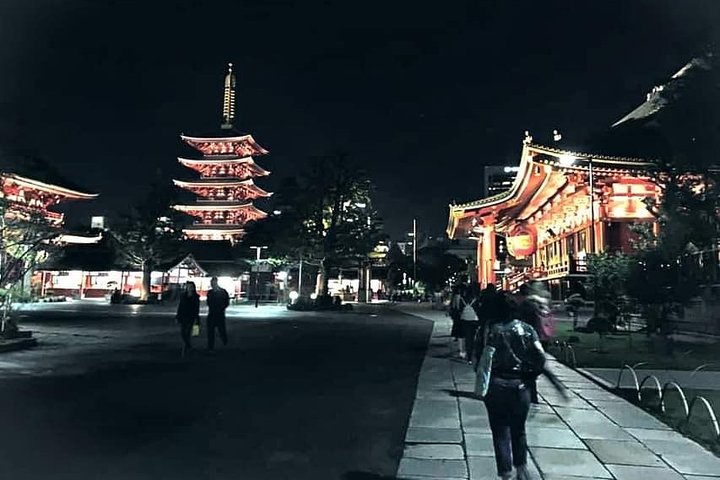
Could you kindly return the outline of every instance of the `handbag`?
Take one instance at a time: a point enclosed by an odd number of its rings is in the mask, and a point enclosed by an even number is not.
[[[474,390],[474,394],[478,397],[483,398],[485,397],[489,389],[491,377],[492,363],[496,348],[487,344],[489,325],[484,327],[483,344],[483,349],[477,366]]]
[[[485,346],[483,349],[476,372],[474,394],[483,399],[487,394],[490,385],[492,364],[493,357],[496,350],[495,347],[489,346]]]
[[[192,332],[191,335],[195,337],[200,335],[200,325],[196,323],[197,324],[193,324],[192,328]]]

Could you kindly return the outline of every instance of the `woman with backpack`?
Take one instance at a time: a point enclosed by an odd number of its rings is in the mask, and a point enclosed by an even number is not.
[[[476,369],[477,375],[476,394],[483,398],[487,409],[492,435],[498,476],[504,480],[511,479],[514,465],[518,480],[527,480],[531,479],[527,466],[527,447],[525,425],[529,410],[531,393],[528,385],[541,374],[546,374],[557,389],[564,393],[564,389],[558,380],[545,367],[545,354],[537,333],[532,326],[522,321],[512,318],[509,302],[498,302],[498,316],[487,325],[477,349]]]
[[[480,307],[480,296],[479,285],[476,283],[472,283],[464,289],[459,297],[459,302],[460,312],[459,317],[461,326],[462,338],[461,343],[464,348],[461,347],[461,353],[464,349],[465,355],[461,354],[461,358],[465,359],[471,364],[474,357],[475,347],[475,337],[480,325],[480,318],[478,314]]]

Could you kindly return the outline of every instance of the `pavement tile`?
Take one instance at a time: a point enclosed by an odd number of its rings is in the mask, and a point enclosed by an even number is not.
[[[444,417],[453,416],[457,416],[459,413],[457,400],[451,397],[442,400],[436,399],[422,399],[416,400],[413,406],[413,414],[428,415],[436,415]]]
[[[402,458],[396,476],[400,479],[411,477],[420,477],[459,478],[467,478],[468,474],[467,465],[465,460],[446,460],[428,459]]]
[[[706,476],[688,475],[684,475],[684,479],[689,480],[716,480],[720,479],[720,476]]]
[[[454,428],[436,428],[414,427],[407,430],[405,441],[409,443],[462,443],[462,435],[461,430]]]
[[[635,439],[622,428],[608,421],[607,423],[584,423],[580,422],[571,425],[577,436],[584,440],[593,439],[608,440],[631,441]]]
[[[420,445],[406,445],[403,456],[403,458],[437,459],[463,460],[465,456],[463,449],[461,445],[445,444],[424,444]]]
[[[396,477],[395,480],[467,480],[467,477],[448,477],[426,476],[409,476],[405,475],[401,477]]]
[[[542,427],[561,428],[567,428],[567,426],[557,414],[541,413],[536,413],[529,415],[527,422],[528,428]]]
[[[665,462],[678,471],[683,474],[692,475],[707,476],[720,475],[720,459],[699,445],[688,439],[682,438],[677,438],[672,440],[644,440],[643,443],[650,449],[660,454]]]
[[[680,433],[673,431],[669,431],[666,429],[656,429],[634,428],[627,428],[625,430],[635,437],[642,441],[647,440],[672,440],[676,438],[680,439],[684,438]]]
[[[683,476],[671,469],[665,466],[661,467],[631,466],[625,465],[605,465],[617,480],[641,480],[645,479],[660,480],[684,480]]]
[[[490,433],[483,434],[469,433],[465,433],[465,448],[468,456],[489,456],[494,457],[494,451],[492,437]]]
[[[602,406],[602,412],[616,423],[622,427],[637,428],[663,429],[672,430],[665,424],[651,415],[632,405],[628,404],[618,404],[616,405],[606,404]]]
[[[655,467],[664,467],[666,466],[656,454],[649,450],[642,444],[637,441],[624,441],[598,440],[588,439],[586,442],[591,451],[599,458],[602,463],[606,464],[625,465]]]
[[[417,411],[413,410],[410,420],[409,425],[411,427],[450,428],[460,428],[460,422],[458,413],[452,414],[448,414],[443,416],[431,411]]]
[[[576,449],[587,450],[586,446],[574,432],[567,427],[563,429],[542,427],[532,427],[527,429],[526,433],[528,446],[533,447]]]
[[[555,409],[558,415],[572,426],[575,423],[586,423],[613,424],[607,417],[597,410],[590,410],[565,407],[556,407]]]
[[[625,400],[618,396],[601,389],[574,389],[574,392],[586,400],[615,401],[626,403]]]
[[[497,469],[494,457],[478,456],[473,457],[469,456],[467,459],[470,473],[469,480],[484,480],[497,478]]]
[[[568,398],[548,396],[543,396],[550,406],[555,406],[581,409],[590,410],[594,410],[594,407],[582,398],[575,396],[569,396]]]
[[[598,478],[612,478],[612,476],[603,466],[591,452],[587,451],[568,449],[534,448],[532,451],[533,457],[543,475],[556,475],[593,477]]]

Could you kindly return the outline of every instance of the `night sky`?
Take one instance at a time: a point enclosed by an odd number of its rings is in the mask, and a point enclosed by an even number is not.
[[[447,223],[447,203],[475,200],[481,195],[482,165],[517,163],[524,130],[530,130],[536,141],[550,143],[551,130],[558,127],[566,138],[580,144],[586,135],[605,128],[644,100],[645,94],[719,39],[720,0],[709,0],[421,1],[220,1],[0,0],[0,143],[33,149],[78,184],[101,195],[96,201],[68,205],[69,223],[89,223],[90,214],[113,215],[141,196],[157,173],[167,178],[191,178],[191,172],[178,165],[175,157],[185,151],[178,135],[218,129],[220,123],[222,82],[227,62],[235,63],[238,73],[238,129],[249,132],[271,153],[257,162],[273,174],[257,183],[272,192],[280,178],[296,173],[311,156],[343,149],[368,170],[377,187],[377,204],[393,237],[410,230],[415,215],[422,233],[441,234]]]

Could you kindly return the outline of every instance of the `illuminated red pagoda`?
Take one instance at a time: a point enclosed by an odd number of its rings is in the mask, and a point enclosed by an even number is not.
[[[254,184],[254,178],[265,176],[270,173],[256,164],[252,157],[269,153],[248,134],[241,134],[234,129],[233,123],[235,115],[235,76],[230,63],[225,77],[223,101],[223,121],[219,135],[197,137],[181,135],[182,140],[201,154],[201,158],[177,158],[180,163],[200,173],[200,178],[193,181],[174,180],[174,184],[197,195],[197,199],[193,204],[175,205],[175,209],[188,213],[197,219],[192,226],[184,230],[188,238],[200,240],[226,240],[235,241],[242,237],[245,223],[264,218],[267,214],[253,205],[253,200],[272,195]]]

